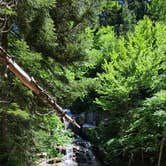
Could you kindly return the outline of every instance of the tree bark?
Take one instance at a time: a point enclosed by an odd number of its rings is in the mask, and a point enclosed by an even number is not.
[[[3,33],[1,35],[1,43],[2,47],[6,50],[8,49],[8,25],[7,20],[4,27],[2,30]]]
[[[164,146],[165,138],[163,137],[160,144],[160,148],[159,155],[158,162],[157,166],[161,166],[161,162],[163,150]]]

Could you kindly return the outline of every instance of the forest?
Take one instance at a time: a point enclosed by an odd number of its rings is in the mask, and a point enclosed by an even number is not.
[[[88,166],[166,166],[166,110],[166,0],[0,0],[0,46],[11,56],[13,60],[31,76],[36,80],[38,84],[52,96],[63,109],[69,111],[82,129],[78,129],[71,124],[67,131],[63,119],[58,117],[47,104],[43,102],[16,77],[3,62],[0,54],[0,165],[5,166],[46,166],[38,164],[43,155],[46,160],[55,159],[57,163],[47,165],[64,166],[76,166],[73,164],[63,164],[64,156],[66,154],[61,152],[60,147],[62,147],[62,151],[76,139],[77,134],[91,143],[93,153],[101,164],[90,163]],[[87,127],[89,122],[91,127]],[[87,166],[83,164],[77,166]]]

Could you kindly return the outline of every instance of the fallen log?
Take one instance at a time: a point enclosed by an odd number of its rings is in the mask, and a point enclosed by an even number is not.
[[[0,49],[0,61],[7,66],[8,69],[13,73],[14,73],[17,78],[27,87],[38,97],[44,102],[48,104],[48,105],[52,107],[57,116],[61,117],[66,120],[73,124],[79,128],[80,128],[79,124],[77,124],[77,122],[63,111],[63,109],[58,105],[53,97],[49,95],[47,91],[40,86],[34,78],[29,76],[12,58],[1,46]]]

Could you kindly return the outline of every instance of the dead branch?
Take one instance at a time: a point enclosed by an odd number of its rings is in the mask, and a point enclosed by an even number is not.
[[[14,8],[16,5],[16,1],[14,0],[12,0],[8,2],[6,2],[2,0],[0,0],[0,6],[8,9]]]
[[[4,17],[0,17],[0,21],[2,22],[6,20],[5,19]]]
[[[7,30],[3,30],[3,28],[1,28],[2,30],[1,29],[0,33],[7,33],[12,29],[13,23]]]
[[[12,99],[7,101],[3,100],[5,101],[1,100],[0,103],[6,104],[10,104],[13,100]]]
[[[40,113],[37,111],[35,111],[35,114],[39,116],[44,116],[54,113],[54,111],[51,111],[47,113]]]

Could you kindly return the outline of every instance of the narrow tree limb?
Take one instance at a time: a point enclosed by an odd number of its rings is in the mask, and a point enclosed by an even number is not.
[[[47,113],[40,113],[37,111],[35,111],[35,114],[39,116],[44,116],[54,113],[54,111],[51,111]]]
[[[14,7],[15,7],[16,1],[13,1],[5,2],[2,0],[0,2],[0,6],[3,7],[8,8],[6,9],[10,9]]]
[[[7,104],[11,103],[13,100],[5,101],[1,100],[0,103]]]

